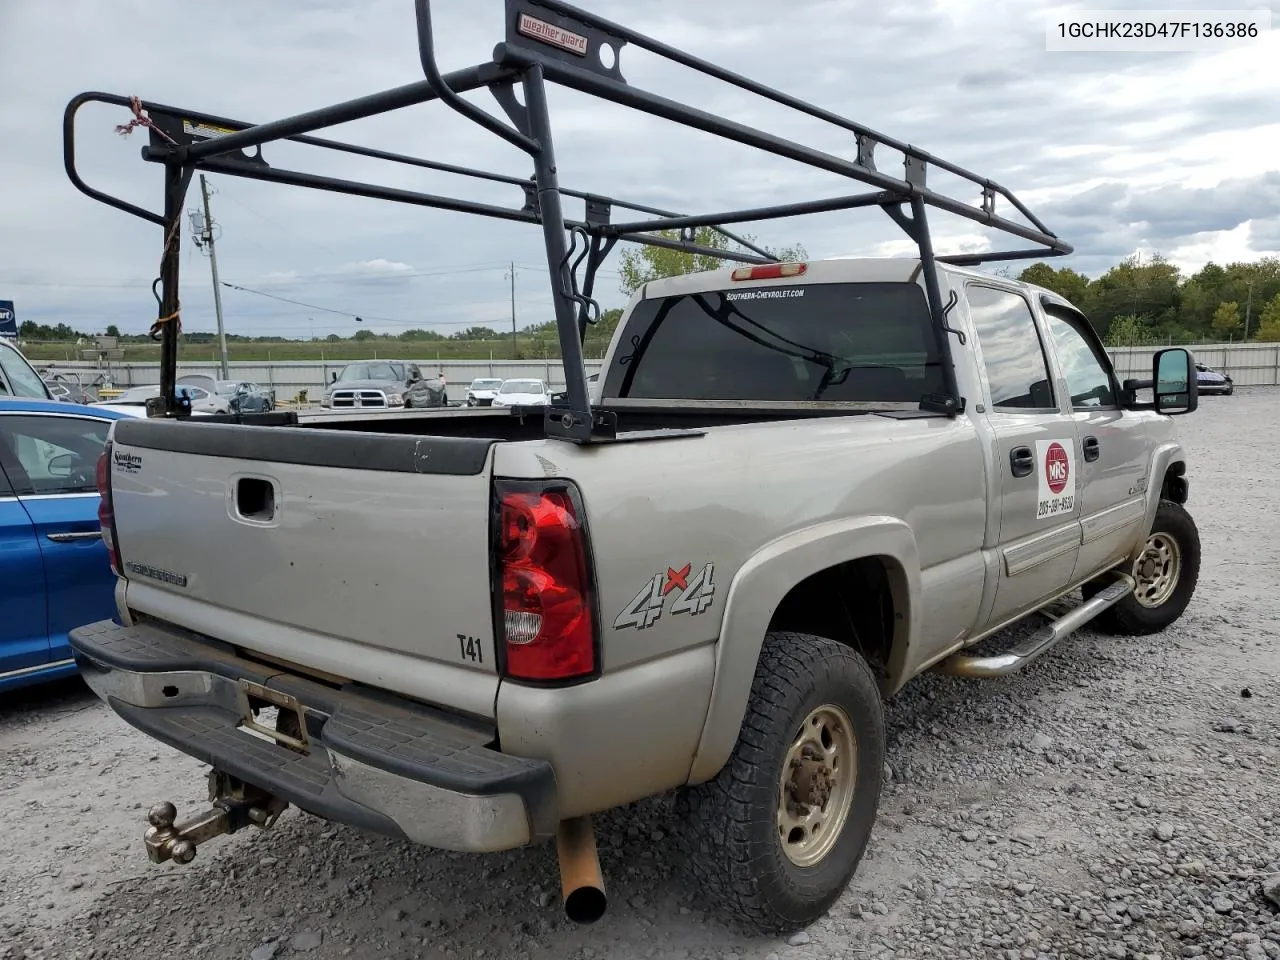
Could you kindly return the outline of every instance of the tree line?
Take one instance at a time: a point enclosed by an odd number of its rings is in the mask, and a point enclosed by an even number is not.
[[[1130,256],[1093,279],[1069,267],[1039,261],[1014,274],[1007,266],[995,272],[1041,286],[1065,297],[1084,312],[1108,346],[1138,346],[1168,342],[1280,341],[1280,257],[1265,257],[1252,262],[1212,263],[1187,276],[1159,253],[1148,256]],[[389,335],[362,328],[348,338],[332,333],[318,342],[419,341],[512,344],[515,358],[558,356],[558,336],[554,319],[524,326],[514,334],[485,325],[476,325],[448,334],[420,327]],[[620,254],[619,291],[627,297],[649,280],[727,266],[731,262],[712,256],[646,245]],[[64,342],[91,337],[63,323],[52,326],[23,321],[18,332],[23,340]],[[587,328],[588,341],[610,340],[623,311],[616,308],[602,311],[599,322]],[[741,248],[711,228],[697,228],[694,242],[716,251]],[[253,343],[289,342],[292,338],[227,334],[228,342]],[[146,334],[122,335],[114,324],[106,326],[106,335],[118,337],[122,343],[150,343]],[[216,343],[215,332],[184,331],[184,341],[194,344]],[[800,245],[770,252],[784,260],[805,260],[808,254]],[[678,238],[674,231],[664,231],[669,240]]]
[[[1108,346],[1139,346],[1164,342],[1259,341],[1280,341],[1280,258],[1268,257],[1251,262],[1237,262],[1221,265],[1211,262],[1187,276],[1160,254],[1148,257],[1130,256],[1092,280],[1069,267],[1056,268],[1045,262],[1037,262],[1016,274],[1017,279],[1043,286],[1067,298],[1086,314]]]

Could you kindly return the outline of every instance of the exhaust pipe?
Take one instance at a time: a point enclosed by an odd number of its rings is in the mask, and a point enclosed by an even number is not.
[[[560,821],[556,841],[565,916],[574,923],[589,924],[596,922],[605,913],[607,902],[592,823],[588,815]]]

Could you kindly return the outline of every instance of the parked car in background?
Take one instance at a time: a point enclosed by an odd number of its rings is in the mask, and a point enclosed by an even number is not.
[[[97,399],[88,393],[76,382],[62,379],[44,378],[44,382],[54,400],[80,404],[92,403]]]
[[[599,373],[590,375],[587,379],[587,385],[588,395],[592,403],[597,403],[599,399]],[[569,403],[566,389],[551,394],[551,401],[552,405]]]
[[[550,404],[550,392],[545,382],[537,379],[521,379],[510,379],[503,381],[496,394],[492,403],[493,407],[537,406]]]
[[[129,416],[146,417],[146,401],[160,396],[160,385],[144,385],[129,388],[110,400],[100,401],[90,405],[94,408],[112,410]],[[177,383],[175,387],[175,395],[189,397],[193,415],[205,415],[226,414],[230,412],[229,398],[216,395],[205,389],[191,384]]]
[[[0,397],[8,396],[44,400],[54,400],[48,386],[17,347],[0,337]]]
[[[502,378],[479,378],[472,381],[468,388],[464,404],[469,407],[479,406],[483,407],[492,405],[495,396],[503,382]]]
[[[111,568],[106,545],[101,540],[97,467],[112,422],[126,415],[102,408],[59,401],[0,398],[0,691],[76,674],[66,633],[76,626],[115,616],[115,574]]]
[[[321,399],[321,407],[332,409],[355,408],[412,408],[441,407],[447,405],[446,383],[442,375],[424,379],[418,364],[382,360],[350,362],[333,375]]]
[[[227,398],[233,413],[246,413],[271,412],[276,407],[272,391],[254,382],[226,380],[217,382],[215,391],[218,396]]]
[[[1198,389],[1200,393],[1231,395],[1234,390],[1233,380],[1228,374],[1220,372],[1201,362],[1196,363]]]

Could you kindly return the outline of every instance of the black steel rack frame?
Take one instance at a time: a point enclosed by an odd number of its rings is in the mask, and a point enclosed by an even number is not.
[[[545,410],[546,434],[575,442],[609,439],[616,434],[616,413],[590,404],[582,348],[587,326],[599,320],[599,306],[593,295],[596,272],[619,240],[683,250],[746,263],[776,262],[776,257],[724,229],[726,225],[878,206],[918,245],[926,294],[945,376],[946,395],[922,398],[921,408],[953,416],[961,412],[946,315],[950,306],[942,304],[936,262],[966,264],[1070,254],[1073,248],[1053,234],[1010,191],[990,180],[826,110],[756,82],[560,0],[505,0],[506,36],[494,49],[492,61],[441,75],[436,59],[429,0],[414,0],[423,80],[273,122],[251,124],[124,96],[95,92],[80,93],[68,103],[63,117],[64,168],[75,187],[90,197],[164,228],[160,274],[152,286],[159,308],[152,335],[161,341],[161,395],[148,411],[151,416],[187,416],[190,407],[174,394],[179,336],[179,254],[183,203],[192,177],[197,170],[542,225],[566,386],[565,401]],[[546,92],[549,81],[874,187],[874,192],[691,216],[560,187]],[[527,180],[311,136],[311,131],[436,100],[530,155],[533,175]],[[851,135],[853,159],[846,159],[628,85],[620,70],[622,51],[629,44],[830,124]],[[91,101],[131,108],[135,119],[120,130],[146,125],[150,136],[141,158],[164,167],[163,213],[157,213],[88,186],[76,169],[74,132],[76,111]],[[262,155],[262,145],[281,140],[517,187],[523,191],[523,206],[509,207],[311,174],[272,166]],[[931,206],[1038,245],[1030,248],[935,258],[926,211]],[[958,177],[981,197],[978,203],[955,199],[927,185],[930,168]],[[711,226],[737,243],[741,249],[709,249],[694,243],[694,229]],[[879,170],[874,154],[882,146],[904,156],[901,177]],[[486,88],[506,115],[509,124],[461,95]],[[584,202],[583,218],[570,220],[564,213],[565,197]],[[995,212],[1000,197],[1029,223],[1017,223]],[[614,223],[614,208],[648,217]],[[675,241],[653,232],[678,230]]]

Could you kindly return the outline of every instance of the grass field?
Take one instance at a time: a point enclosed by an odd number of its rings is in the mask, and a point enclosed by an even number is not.
[[[229,361],[275,362],[280,361],[332,361],[337,363],[360,359],[467,360],[555,359],[559,357],[558,343],[553,340],[520,338],[519,344],[520,357],[512,358],[512,341],[438,341],[424,340],[408,341],[390,340],[325,342],[317,341],[241,342],[228,342]],[[22,350],[32,362],[56,362],[82,359],[75,343],[31,342],[23,344]],[[217,343],[182,343],[179,348],[179,362],[218,362]],[[125,352],[122,362],[160,362],[160,344],[123,344]],[[608,345],[608,339],[588,337],[584,345],[586,359],[599,359]]]

